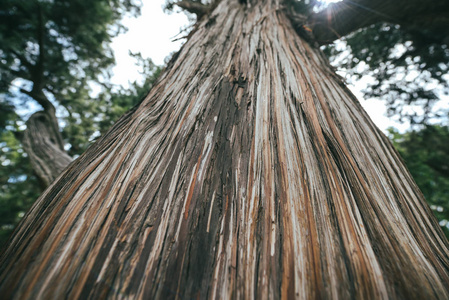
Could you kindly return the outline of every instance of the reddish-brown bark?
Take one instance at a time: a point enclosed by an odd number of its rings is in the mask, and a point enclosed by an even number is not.
[[[124,299],[167,299],[188,298],[211,299],[309,299],[313,298],[342,299],[443,299],[449,297],[448,243],[419,190],[390,142],[375,126],[355,98],[334,73],[320,51],[298,37],[283,10],[275,0],[253,1],[244,5],[236,0],[223,0],[197,27],[195,31],[143,102],[119,121],[114,127],[72,164],[44,193],[25,217],[1,259],[0,291],[3,297],[22,299]]]

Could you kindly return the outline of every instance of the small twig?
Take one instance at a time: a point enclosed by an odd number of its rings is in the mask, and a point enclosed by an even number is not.
[[[186,35],[185,35],[178,38],[172,39],[171,42],[176,42],[176,41],[188,38],[190,35],[190,34]]]

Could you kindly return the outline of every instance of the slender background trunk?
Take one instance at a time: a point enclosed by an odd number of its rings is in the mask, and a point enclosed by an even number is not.
[[[29,79],[33,83],[31,92],[21,88],[22,93],[26,94],[34,100],[44,109],[35,113],[31,116],[26,123],[27,127],[21,139],[25,152],[28,154],[33,170],[39,179],[44,190],[47,187],[56,179],[72,160],[64,148],[64,144],[57,120],[55,107],[48,98],[44,91],[47,87],[45,83],[46,79],[45,72],[46,67],[49,63],[47,59],[46,30],[45,28],[47,23],[40,1],[35,1],[37,17],[36,38],[39,53],[35,63],[30,62],[24,55],[17,55],[20,62],[27,67]]]
[[[273,1],[257,1],[243,5],[234,0],[223,0],[200,24],[145,100],[135,109],[122,118],[112,129],[69,167],[47,190],[27,214],[1,259],[0,291],[7,298],[133,298],[137,299],[202,298],[274,299],[278,298],[435,299],[449,298],[448,243],[416,185],[388,140],[373,124],[358,102],[333,72],[319,50],[312,47],[297,36],[283,10]]]
[[[73,160],[63,148],[63,141],[60,133],[54,108],[34,113],[28,120],[26,124],[27,128],[22,139],[23,146],[30,159],[31,164],[38,177],[41,181],[44,187],[48,187],[67,166]]]

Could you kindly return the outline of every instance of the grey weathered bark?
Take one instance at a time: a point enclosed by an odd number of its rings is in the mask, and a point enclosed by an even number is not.
[[[201,22],[143,102],[120,120],[113,128],[73,163],[46,191],[26,215],[1,259],[0,292],[5,298],[37,299],[169,299],[173,298],[244,299],[310,298],[345,299],[444,299],[449,297],[449,245],[419,190],[390,142],[375,126],[355,98],[334,73],[321,53],[297,36],[288,18],[275,0],[249,1],[246,6],[235,0],[222,0],[216,8]]]
[[[23,146],[30,159],[32,167],[36,174],[46,187],[52,183],[70,163],[72,159],[64,149],[62,139],[56,117],[53,110],[49,109],[45,111],[40,111],[33,114],[28,120],[26,124],[27,128],[24,133],[22,141]]]
[[[449,2],[446,0],[435,0],[430,2],[417,0],[408,1],[402,0],[389,1],[379,0],[343,0],[343,1],[331,4],[326,9],[321,12],[316,14],[312,14],[307,22],[307,26],[311,28],[315,37],[320,44],[328,44],[354,31],[377,23],[384,22],[394,24],[398,24],[405,28],[417,31],[431,36],[440,43],[449,44]]]

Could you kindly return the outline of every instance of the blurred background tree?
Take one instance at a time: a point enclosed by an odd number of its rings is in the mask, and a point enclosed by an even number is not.
[[[75,158],[79,155],[129,109],[138,104],[145,96],[160,74],[162,67],[154,65],[151,59],[143,59],[140,55],[133,55],[138,59],[137,63],[141,68],[141,73],[144,78],[144,82],[136,81],[132,82],[129,87],[115,86],[111,84],[105,84],[105,89],[94,97],[86,94],[84,98],[64,104],[70,107],[71,113],[58,118],[63,123],[62,134],[65,144],[70,147],[68,151],[69,155]],[[3,102],[0,117],[3,125],[0,130],[0,250],[17,223],[28,209],[46,188],[36,175],[17,135],[23,131],[24,121],[16,114],[11,106],[5,106]]]
[[[395,118],[400,122],[408,122],[412,125],[426,123],[447,117],[448,109],[435,108],[436,104],[441,104],[441,99],[449,94],[449,77],[448,73],[449,59],[449,32],[446,39],[437,39],[434,33],[424,29],[404,29],[398,24],[380,23],[358,31],[342,39],[339,43],[327,46],[325,51],[330,57],[335,67],[341,70],[345,70],[345,77],[347,81],[352,82],[358,81],[363,78],[368,79],[366,88],[362,91],[366,99],[371,98],[384,99],[389,117]]]
[[[37,106],[42,110],[37,114],[30,116],[27,128],[22,132],[14,133],[21,141],[30,159],[32,167],[43,185],[48,185],[65,166],[70,162],[71,158],[65,151],[68,146],[64,144],[59,126],[61,122],[56,115],[73,115],[86,98],[90,91],[89,81],[102,82],[110,77],[109,71],[114,62],[113,54],[110,44],[112,38],[125,30],[119,21],[126,13],[135,16],[140,13],[140,3],[130,0],[99,0],[91,1],[81,0],[65,1],[21,0],[17,1],[7,0],[0,3],[1,22],[0,27],[0,86],[2,94],[2,102],[12,107],[28,105],[28,109],[35,110]],[[89,136],[94,131],[84,118],[85,135]],[[89,104],[90,109],[94,109],[95,104]]]
[[[141,3],[133,0],[70,0],[65,1],[17,0],[6,0],[0,2],[0,193],[0,248],[25,212],[47,186],[37,173],[24,146],[23,140],[27,130],[26,121],[32,112],[41,110],[53,120],[56,134],[49,139],[61,140],[61,150],[70,158],[76,158],[121,115],[141,100],[162,69],[153,64],[151,60],[142,58],[141,54],[134,54],[142,74],[145,78],[144,82],[133,82],[125,89],[110,83],[110,71],[114,63],[113,51],[110,46],[111,39],[127,29],[119,22],[124,15],[139,16]]]

